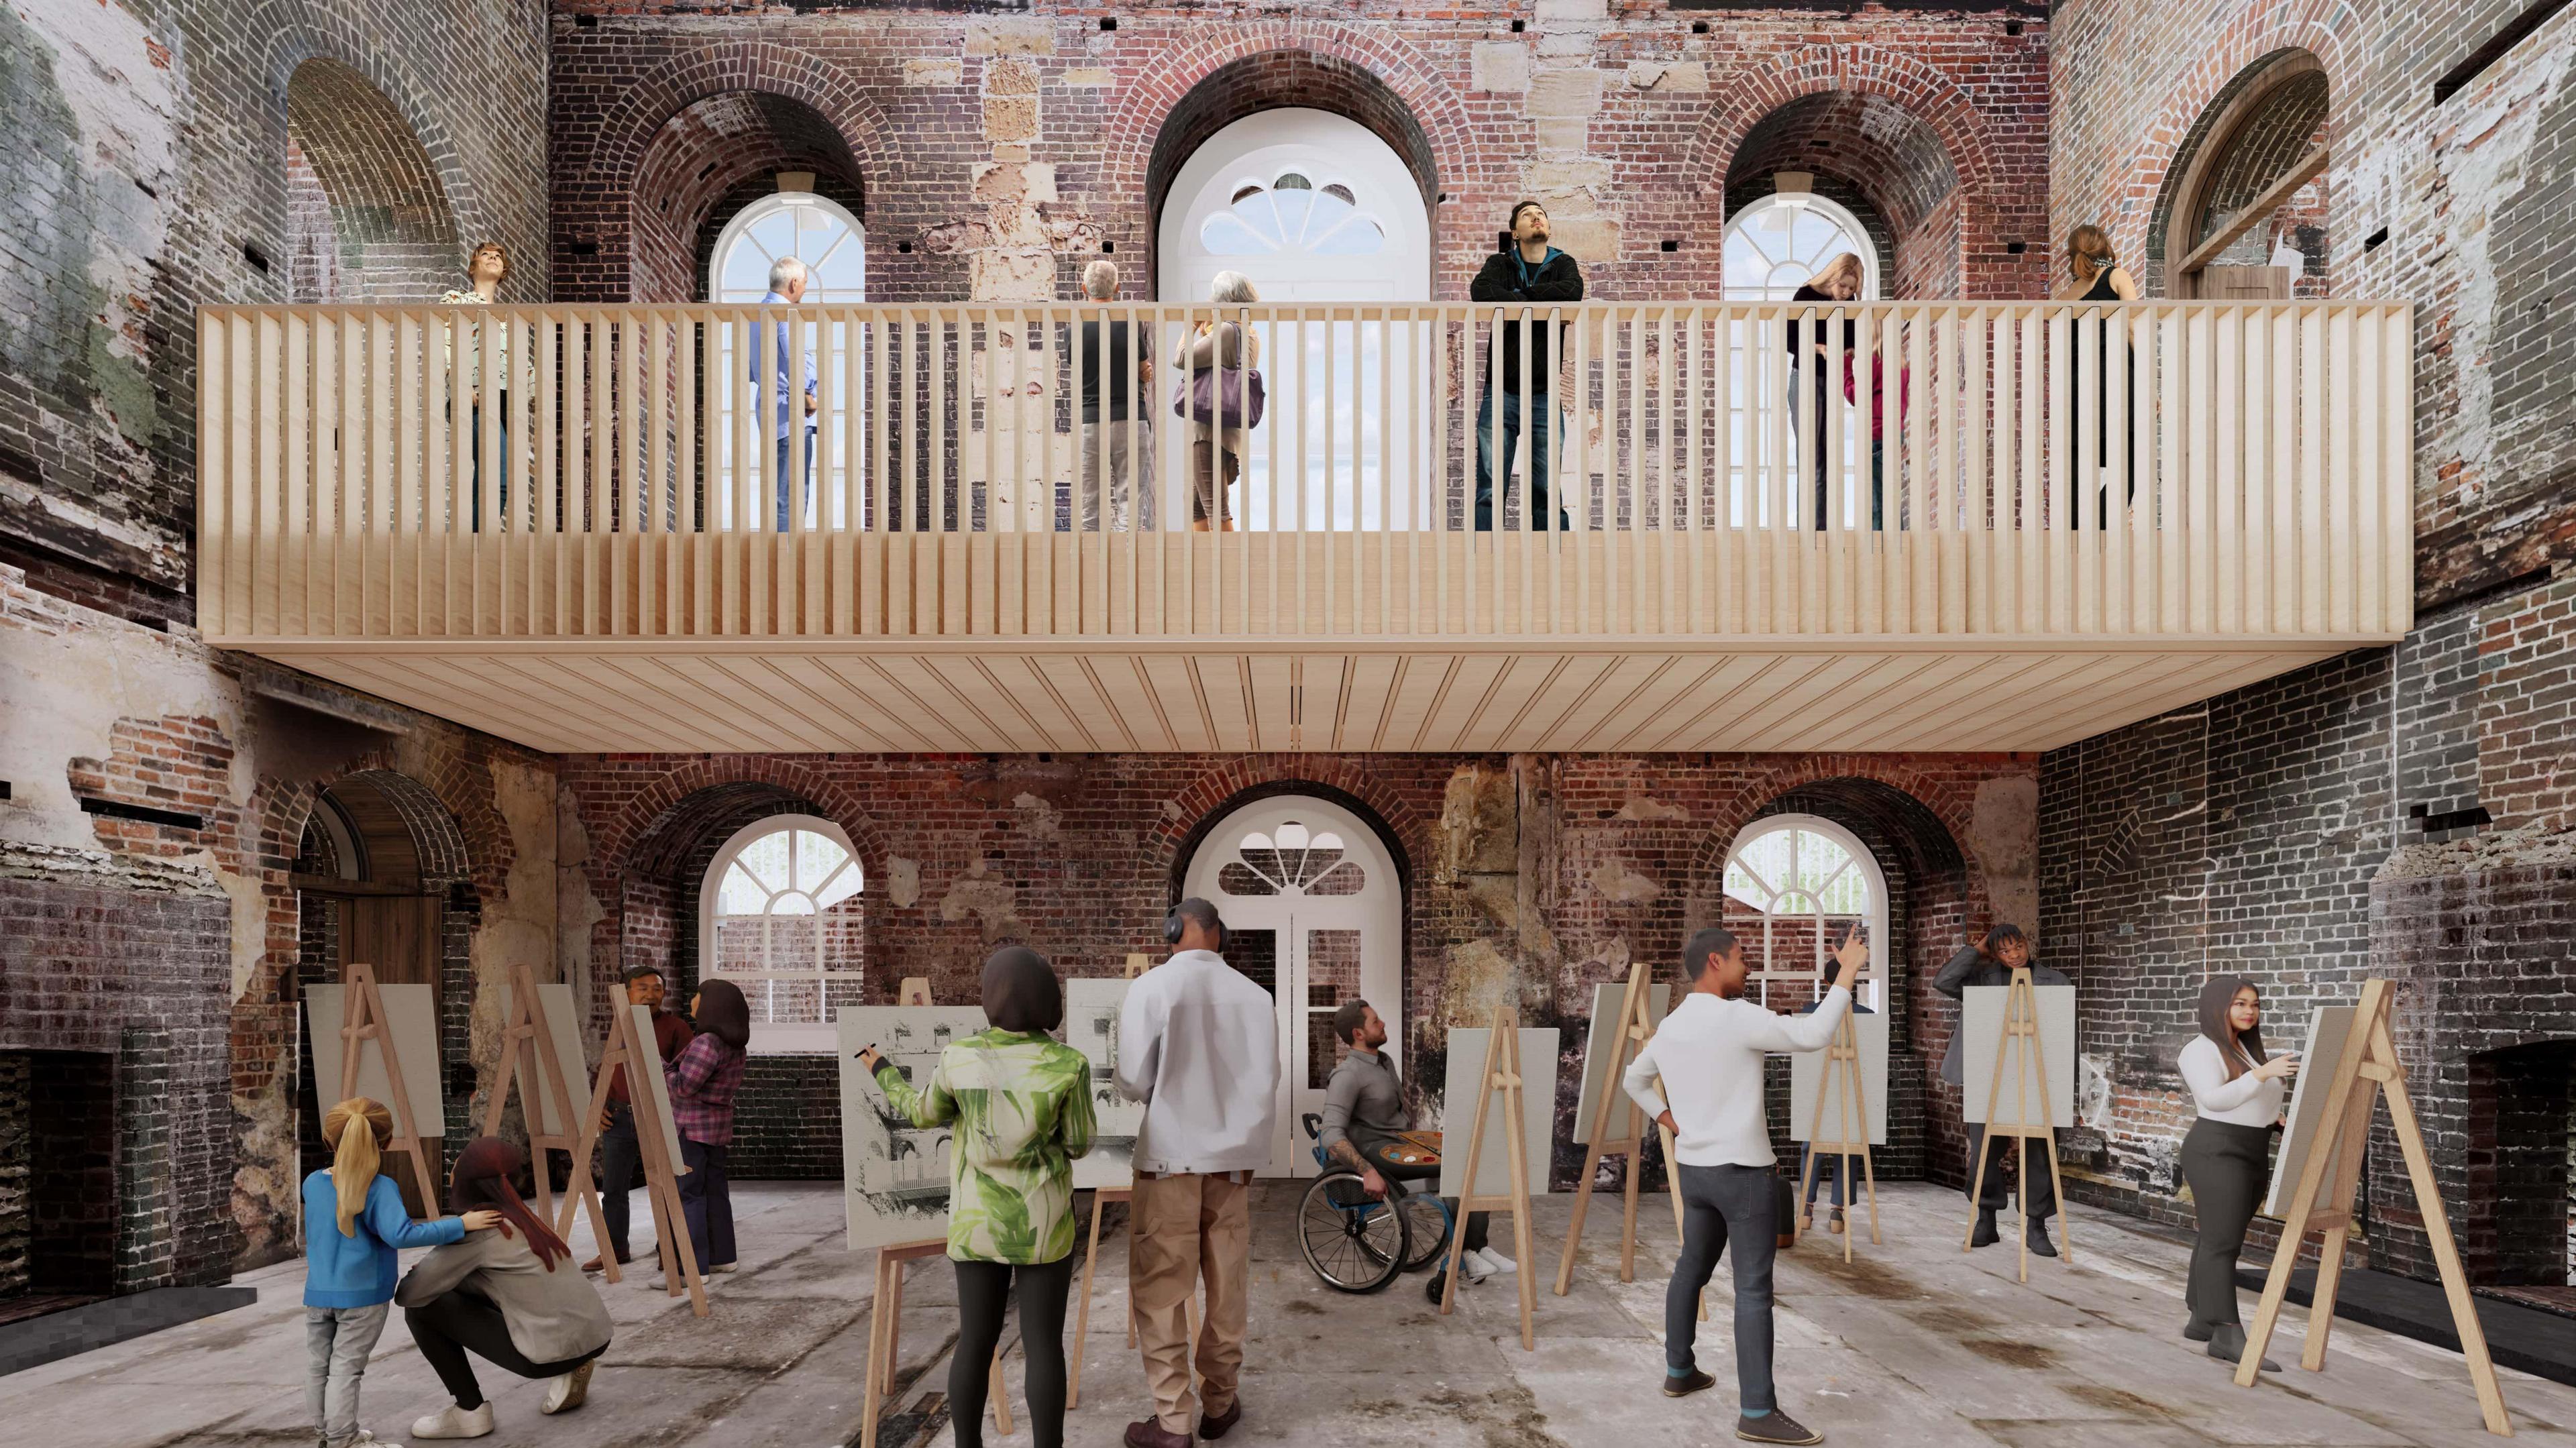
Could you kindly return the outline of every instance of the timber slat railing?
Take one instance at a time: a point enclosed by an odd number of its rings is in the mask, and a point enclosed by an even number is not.
[[[1972,635],[2398,636],[2411,622],[2412,315],[2405,304],[2328,302],[1734,304],[1603,301],[1572,305],[621,307],[220,307],[200,313],[200,624],[209,638],[1365,637]],[[1192,432],[1173,400],[1206,374],[1178,360],[1200,325],[1249,326],[1269,396],[1225,504],[1239,532],[1192,529]],[[1479,412],[1542,417],[1556,398],[1549,507],[1529,507],[1527,448],[1495,486],[1493,532],[1476,531]],[[1488,374],[1494,330],[1556,339],[1548,380]],[[1792,394],[1786,331],[1795,318],[1823,348]],[[1086,421],[1085,389],[1142,399],[1125,420]],[[812,356],[811,414],[794,399],[805,353]],[[1082,338],[1140,340],[1102,362]]]

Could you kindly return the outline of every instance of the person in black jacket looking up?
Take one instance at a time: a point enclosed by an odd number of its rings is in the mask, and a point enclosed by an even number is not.
[[[2013,968],[2028,964],[2035,986],[2072,984],[2066,975],[2033,959],[2029,937],[2016,925],[2001,922],[1989,930],[1980,945],[1963,947],[1942,966],[1935,978],[1934,990],[1957,1001],[1968,986],[2009,986]],[[2048,1258],[2058,1255],[2047,1233],[2046,1222],[2057,1210],[2053,1177],[2046,1157],[2034,1153],[2032,1140],[2016,1139],[2017,1168],[2023,1175],[2027,1246],[2031,1252]],[[1982,1180],[1969,1184],[1980,1210],[1970,1242],[1976,1248],[1998,1242],[1996,1212],[2008,1202],[2007,1153],[2001,1147],[1986,1158]],[[1940,1078],[1954,1088],[1963,1088],[1960,1031],[1954,1030],[1940,1067]],[[1969,1163],[1975,1163],[1985,1134],[1983,1125],[1969,1124]]]
[[[1543,512],[1549,505],[1550,452],[1558,421],[1551,395],[1556,367],[1552,344],[1556,328],[1547,322],[1543,305],[1526,314],[1518,309],[1504,309],[1497,342],[1490,349],[1475,423],[1477,466],[1474,525],[1477,532],[1493,530],[1496,511],[1494,480],[1497,464],[1508,475],[1511,457],[1525,431],[1531,445],[1524,525],[1544,530]],[[1471,284],[1470,297],[1478,303],[1545,303],[1579,302],[1585,293],[1579,267],[1572,257],[1550,245],[1548,215],[1538,202],[1524,199],[1513,207],[1506,232]],[[1495,427],[1494,403],[1497,362],[1502,392],[1500,428]],[[1562,507],[1557,508],[1555,527],[1562,532],[1571,528]]]

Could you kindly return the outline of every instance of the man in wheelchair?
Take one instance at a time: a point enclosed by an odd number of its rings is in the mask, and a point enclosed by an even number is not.
[[[1341,1004],[1333,1017],[1333,1033],[1347,1049],[1329,1082],[1317,1140],[1325,1159],[1358,1173],[1371,1196],[1385,1197],[1389,1181],[1406,1182],[1437,1179],[1441,1133],[1413,1131],[1398,1074],[1380,1050],[1387,1040],[1387,1025],[1367,1002],[1355,999]],[[1516,1270],[1516,1265],[1488,1250],[1488,1213],[1469,1214],[1459,1240],[1461,1276],[1473,1282]],[[1454,1219],[1456,1202],[1449,1204]]]

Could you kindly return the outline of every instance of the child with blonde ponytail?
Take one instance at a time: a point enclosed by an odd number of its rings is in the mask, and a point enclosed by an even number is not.
[[[393,1137],[391,1115],[382,1104],[360,1096],[333,1105],[325,1116],[322,1135],[333,1151],[332,1166],[311,1174],[302,1186],[308,1274],[304,1297],[309,1353],[308,1398],[324,1448],[366,1443],[391,1448],[357,1426],[359,1387],[368,1359],[385,1326],[396,1284],[398,1249],[448,1244],[499,1224],[499,1212],[479,1211],[422,1222],[410,1219],[394,1182],[380,1173],[381,1156]]]

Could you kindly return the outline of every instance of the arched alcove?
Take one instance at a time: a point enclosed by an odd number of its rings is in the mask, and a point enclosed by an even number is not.
[[[2174,297],[2280,298],[2324,293],[2329,255],[2328,200],[2324,175],[2332,87],[2322,60],[2308,50],[2289,48],[2264,56],[2238,73],[2203,110],[2176,151],[2149,223],[2141,283]]]
[[[1940,297],[1960,294],[1962,225],[1957,167],[1931,126],[1888,97],[1868,92],[1829,90],[1798,96],[1767,113],[1747,132],[1731,158],[1725,179],[1726,207],[1730,217],[1775,193],[1781,172],[1811,175],[1813,193],[1850,214],[1870,236],[1882,296]]]
[[[852,144],[820,110],[802,100],[765,91],[731,90],[703,97],[666,118],[645,147],[628,200],[632,230],[631,297],[640,303],[707,300],[706,278],[719,240],[739,213],[780,193],[782,173],[797,178],[794,184],[858,219],[866,216],[865,178]]]
[[[358,70],[337,60],[317,56],[298,65],[287,82],[287,151],[283,160],[287,185],[289,296],[296,302],[426,301],[461,283],[463,251],[447,192],[428,153],[392,102]]]

